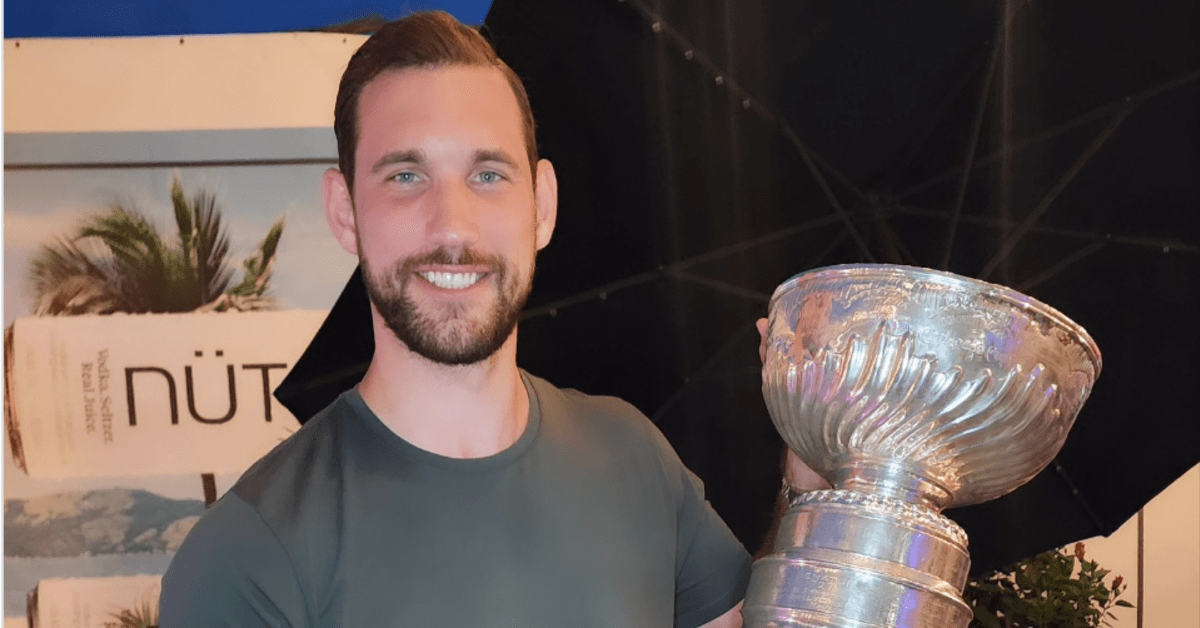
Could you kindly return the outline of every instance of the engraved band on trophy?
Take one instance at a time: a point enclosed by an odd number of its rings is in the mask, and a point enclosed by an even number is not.
[[[786,443],[808,466],[831,482],[833,489],[792,496],[772,553],[754,563],[742,614],[747,628],[961,628],[973,615],[961,596],[969,568],[966,533],[940,510],[993,500],[1026,483],[1052,461],[1062,445],[1101,368],[1100,352],[1085,331],[1058,311],[1011,289],[945,272],[910,267],[877,264],[835,266],[799,274],[778,287],[771,299],[763,382],[764,397],[774,424]]]

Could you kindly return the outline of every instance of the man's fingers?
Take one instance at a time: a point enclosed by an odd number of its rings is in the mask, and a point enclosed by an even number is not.
[[[784,473],[786,481],[794,492],[802,492],[832,488],[828,482],[805,464],[792,450],[787,449]]]
[[[765,357],[767,338],[767,330],[768,320],[765,318],[759,318],[756,322],[756,327],[760,335],[760,342],[759,349],[760,361],[765,361]]]

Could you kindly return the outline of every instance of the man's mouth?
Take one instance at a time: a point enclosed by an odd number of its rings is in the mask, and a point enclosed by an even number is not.
[[[442,272],[427,271],[419,273],[424,279],[438,288],[455,290],[459,290],[467,288],[477,283],[485,274],[480,272]]]

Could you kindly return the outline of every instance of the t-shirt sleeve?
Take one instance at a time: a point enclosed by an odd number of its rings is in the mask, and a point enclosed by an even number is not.
[[[254,508],[230,491],[214,505],[196,524],[177,552],[162,580],[159,623],[162,628],[219,627],[283,627],[298,628],[308,625],[304,597],[285,549]]]
[[[645,423],[675,503],[676,538],[675,559],[675,628],[695,628],[723,615],[744,599],[750,572],[750,556],[736,537],[705,498],[703,482],[685,466],[662,433],[646,418]]]
[[[693,628],[704,624],[724,614],[743,599],[750,575],[750,557],[742,545],[705,498],[702,481],[680,463],[682,478],[678,515],[679,519],[676,558],[676,627],[681,628]]]

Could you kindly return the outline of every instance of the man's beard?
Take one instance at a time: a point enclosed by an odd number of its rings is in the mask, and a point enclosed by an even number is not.
[[[499,350],[515,328],[531,287],[532,268],[524,278],[500,257],[480,254],[468,249],[455,257],[442,247],[427,254],[404,259],[393,264],[378,275],[360,251],[363,279],[369,298],[392,333],[412,351],[433,362],[448,365],[469,365],[485,360]],[[485,268],[497,292],[493,307],[483,320],[468,319],[469,303],[444,303],[427,306],[424,311],[408,294],[409,283],[416,278],[416,268],[433,265],[465,265]]]

